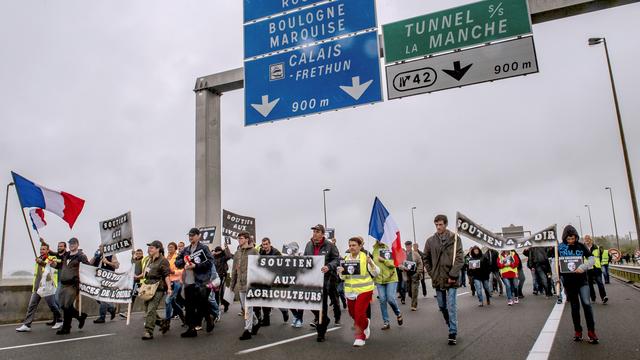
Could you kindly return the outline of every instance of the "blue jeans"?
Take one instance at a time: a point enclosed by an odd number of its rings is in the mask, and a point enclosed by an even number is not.
[[[220,316],[219,305],[216,300],[215,293],[216,292],[211,291],[211,292],[208,299],[210,304],[211,312],[215,318]]]
[[[484,291],[488,300],[489,299],[491,298],[491,290],[492,290],[488,279],[486,280],[473,279],[478,299],[481,304],[483,303],[483,299],[482,290],[484,287]]]
[[[457,288],[450,288],[448,289],[436,289],[436,296],[439,308],[442,313],[445,320],[449,328],[449,334],[457,334],[457,309],[456,305],[457,295]]]
[[[106,317],[107,312],[113,312],[115,311],[115,307],[113,304],[105,302],[97,302],[100,304],[99,309],[99,318],[104,320]]]
[[[172,292],[171,296],[165,296],[165,319],[171,319],[174,311],[180,316],[183,317],[183,312],[181,307],[177,303],[177,296],[180,294],[182,285],[180,281],[172,281],[171,284],[172,288]]]
[[[400,311],[397,304],[396,297],[397,282],[391,282],[393,283],[381,284],[376,284],[383,322],[385,323],[389,323],[389,318],[387,306],[387,302],[391,306],[392,310],[396,316],[400,316]]]
[[[609,284],[610,282],[609,270],[609,266],[608,264],[606,265],[602,265],[602,271],[604,276],[605,284]]]
[[[505,278],[503,277],[502,279],[505,286],[506,293],[507,297],[507,300],[512,300],[514,296],[517,296],[517,287],[518,279],[516,278]]]

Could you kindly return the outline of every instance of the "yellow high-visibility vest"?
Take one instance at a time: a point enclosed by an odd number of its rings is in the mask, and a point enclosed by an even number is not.
[[[370,275],[367,269],[367,255],[362,252],[359,253],[360,269],[360,275],[343,275],[342,277],[344,280],[344,288],[345,294],[355,294],[356,296],[362,293],[374,290],[375,286],[373,280]],[[351,254],[344,257],[345,260],[351,260],[350,258]]]

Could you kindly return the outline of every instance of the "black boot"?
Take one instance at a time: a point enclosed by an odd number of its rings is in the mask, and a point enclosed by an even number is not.
[[[250,331],[246,330],[245,329],[243,333],[239,338],[239,340],[248,340],[252,338],[252,335]]]
[[[193,328],[190,327],[189,329],[181,334],[181,337],[185,338],[196,337],[197,337],[197,331]]]

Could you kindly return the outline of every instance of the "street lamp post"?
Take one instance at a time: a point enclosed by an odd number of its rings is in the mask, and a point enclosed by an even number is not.
[[[602,38],[591,38],[587,41],[590,46],[600,44],[600,43],[604,44],[605,51],[611,83],[619,130],[626,170],[628,183],[632,206],[636,231],[636,233],[640,233],[640,217],[633,180],[629,157],[621,118],[616,89],[611,66],[606,40],[603,36]],[[640,236],[638,236],[638,244],[640,249]]]
[[[577,218],[579,219],[580,233],[580,235],[583,237],[584,236],[583,231],[582,223],[581,218],[578,214]]]
[[[332,189],[327,188],[325,189],[323,189],[323,196],[324,214],[324,221],[325,231],[327,227],[327,219],[326,202],[326,192],[330,191]]]
[[[14,185],[13,181],[6,185],[6,188],[5,204],[4,211],[4,215],[2,235],[2,243],[0,249],[0,280],[4,279],[3,278],[3,269],[4,257],[5,241],[6,227],[7,217],[8,197],[9,187]]]
[[[616,233],[617,248],[620,249],[619,237],[618,234],[617,223],[616,219],[615,212],[614,204],[612,194],[612,188],[610,187],[605,187],[606,190],[609,190],[612,208],[613,217],[614,223],[615,235]]]
[[[415,206],[411,208],[412,217],[413,233],[413,242],[415,245],[416,241],[416,235],[415,224],[414,211],[416,208]]]
[[[591,235],[593,239],[595,237],[594,234],[592,220],[592,218],[590,209],[590,205],[586,204],[588,205],[583,205],[587,208],[590,222]]]

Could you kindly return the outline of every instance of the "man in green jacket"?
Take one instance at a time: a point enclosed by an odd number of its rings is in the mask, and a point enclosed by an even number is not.
[[[458,279],[463,266],[464,256],[460,237],[447,229],[448,221],[446,215],[437,215],[434,220],[436,231],[434,235],[427,239],[424,251],[424,264],[426,269],[432,280],[432,285],[436,291],[436,295],[439,308],[442,313],[449,331],[448,340],[448,345],[456,345],[457,327],[457,308],[456,303],[457,295]]]
[[[388,246],[380,241],[376,241],[373,247],[372,255],[374,263],[380,268],[380,273],[373,279],[376,286],[384,325],[381,330],[388,330],[390,326],[387,304],[389,304],[396,317],[399,326],[403,324],[403,318],[398,306],[395,295],[398,281],[398,277],[391,251]]]
[[[253,310],[253,306],[245,306],[247,291],[248,259],[248,255],[259,255],[258,251],[249,243],[250,235],[248,232],[240,232],[238,236],[239,247],[234,255],[233,262],[233,267],[231,285],[231,289],[235,292],[239,293],[241,307],[244,311],[244,333],[240,336],[239,340],[247,340],[252,338],[252,335],[256,335],[260,326],[259,320]]]

